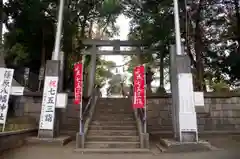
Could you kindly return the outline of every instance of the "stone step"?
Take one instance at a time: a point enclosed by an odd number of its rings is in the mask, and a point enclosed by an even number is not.
[[[25,140],[25,142],[29,145],[54,145],[63,146],[70,142],[72,139],[72,137],[67,135],[61,135],[63,136],[59,136],[54,138],[41,138],[30,136],[32,137],[27,137]]]
[[[76,137],[76,133],[80,130],[76,129],[78,130],[63,130],[63,128],[60,132],[60,135],[67,135],[72,137],[73,139],[74,141]]]
[[[112,126],[104,125],[105,126],[97,125],[90,125],[89,130],[134,130],[136,129],[136,125],[129,125],[131,126],[127,125],[128,126],[122,125],[110,125]]]
[[[131,102],[127,101],[98,101],[97,105],[105,106],[103,105],[108,106],[117,106],[124,107],[131,106]]]
[[[61,127],[62,130],[70,130],[74,131],[79,129],[79,127],[75,126],[77,127]]]
[[[105,101],[100,101],[102,100],[98,101],[98,103],[96,104],[101,105],[112,105],[125,106],[125,104],[129,105],[132,103],[128,100],[129,101],[122,101],[120,100],[121,101],[117,100],[113,101],[115,100]]]
[[[77,127],[75,126],[79,127],[79,122],[74,124],[70,124],[66,125],[66,124],[61,125],[61,127]]]
[[[61,126],[61,129],[72,130],[78,129],[79,127],[79,125],[70,125],[68,126]]]
[[[118,110],[120,109],[116,110],[103,110],[105,109],[101,110],[96,109],[94,113],[95,114],[110,114],[114,115],[115,114],[119,114],[132,115],[133,113],[133,111],[131,110],[126,110],[128,111],[124,110]]]
[[[87,141],[89,142],[86,142],[86,148],[140,148],[140,143],[138,142],[127,142],[117,141],[119,142],[113,141],[114,142],[110,141],[99,142],[93,141],[95,142],[91,141]]]
[[[152,152],[148,149],[134,148],[135,149],[126,148],[128,149],[124,148],[120,149],[121,148],[113,148],[115,149],[109,148],[95,148],[97,149],[89,148],[84,148],[82,149],[75,149],[74,152],[78,153],[78,152],[82,153],[99,154],[126,154],[124,153],[131,154],[140,154],[138,153],[147,154]]]
[[[97,105],[95,110],[97,111],[104,112],[130,112],[128,113],[133,112],[133,111],[134,110],[129,107],[123,107],[109,106],[103,106],[99,107]]]
[[[96,104],[105,105],[103,104],[109,105],[114,104],[120,106],[126,106],[123,104],[128,104],[129,105],[132,103],[129,101],[113,101],[109,100],[111,101],[98,101],[98,103]]]
[[[134,117],[132,116],[133,117],[129,116],[131,117],[128,116],[124,116],[126,117],[122,116],[114,116],[116,117],[112,116],[106,116],[108,115],[104,116],[96,116],[94,115],[92,119],[94,120],[103,121],[110,121],[108,120],[117,121],[135,121]]]
[[[137,130],[89,130],[88,133],[89,136],[97,136],[95,135],[104,136],[134,136],[138,135],[138,134]]]
[[[87,136],[87,141],[122,141],[135,142],[139,142],[140,138],[139,140],[139,136]]]
[[[129,99],[127,98],[100,98],[97,100],[102,101],[107,101],[105,102],[110,101],[129,101]]]
[[[123,112],[119,111],[109,111],[105,110],[101,111],[96,110],[94,113],[94,115],[122,115],[129,116],[134,115],[133,111],[128,112],[122,111]]]
[[[126,116],[130,115],[134,115],[133,111],[118,111],[120,110],[114,111],[106,111],[108,110],[100,111],[96,110],[94,113],[94,114],[101,115],[128,115]]]
[[[106,126],[104,125],[109,126],[121,125],[128,126],[136,126],[136,121],[135,120],[133,121],[115,121],[111,120],[105,121],[96,120],[92,120],[91,125],[93,125]]]
[[[128,100],[129,101],[123,101],[119,100],[121,101],[115,100],[116,101],[112,100],[113,101],[109,100],[111,101],[98,101],[97,105],[98,104],[103,105],[104,104],[109,105],[114,104],[120,106],[127,106],[125,105],[124,104],[130,105],[132,103]]]

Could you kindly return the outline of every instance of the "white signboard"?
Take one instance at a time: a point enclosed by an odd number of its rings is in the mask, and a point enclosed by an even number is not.
[[[178,81],[179,97],[179,111],[182,112],[195,112],[194,101],[193,84],[192,84],[193,82],[192,75],[188,73],[182,73],[178,75]]]
[[[196,119],[197,121],[196,113],[184,112],[180,112],[180,122],[181,120],[180,124],[179,122],[181,131],[189,132],[194,131],[196,132],[197,130],[197,124],[195,123],[197,123]]]
[[[39,129],[46,130],[53,130],[54,124],[55,107],[56,103],[57,96],[58,78],[59,77],[50,76],[46,76],[45,79],[43,94],[42,105],[41,114],[40,118]]]
[[[68,94],[66,93],[58,93],[57,96],[56,108],[66,108],[68,101]]]
[[[11,87],[11,95],[20,96],[22,96],[24,91],[24,87],[18,86],[15,86]]]
[[[194,92],[194,100],[195,106],[204,106],[204,96],[203,92]]]
[[[8,106],[9,97],[11,89],[11,87],[13,76],[14,70],[12,69],[0,68],[0,124],[5,124],[7,116]]]

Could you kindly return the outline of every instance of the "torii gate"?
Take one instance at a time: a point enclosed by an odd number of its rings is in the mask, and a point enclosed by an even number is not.
[[[181,142],[198,142],[198,137],[196,115],[193,96],[193,90],[192,75],[190,69],[190,65],[189,60],[187,55],[183,54],[181,43],[180,30],[179,17],[178,0],[173,0],[174,4],[175,35],[176,47],[171,47],[177,49],[172,49],[171,55],[171,82],[173,107],[172,111],[173,117],[174,133],[177,140]],[[53,53],[52,60],[47,62],[46,71],[46,77],[55,77],[59,78],[59,66],[60,48],[60,44],[62,28],[63,16],[64,0],[59,0],[60,4],[58,18],[58,22],[56,36],[55,44]],[[95,47],[91,48],[96,50],[92,55],[92,59],[96,59],[96,54],[115,54],[120,52],[120,46],[127,46],[132,45],[132,43],[120,41],[95,41]],[[52,138],[54,134],[54,130],[52,129],[47,130],[39,131],[39,137],[48,137]],[[109,53],[98,51],[96,46],[102,46],[114,46],[114,52]],[[91,80],[93,80],[94,75],[96,67],[92,67],[91,75]],[[92,44],[93,41],[86,40],[84,43],[85,45]],[[96,60],[92,60],[91,63],[92,66],[96,65]],[[89,89],[91,93],[93,82],[91,81],[91,86]],[[186,93],[185,85],[188,89],[187,95]],[[125,54],[123,51],[121,54]]]
[[[94,86],[95,75],[96,69],[96,61],[97,55],[137,55],[144,54],[148,52],[148,50],[142,50],[141,47],[146,46],[140,42],[142,41],[131,41],[111,40],[104,40],[90,39],[81,40],[83,41],[81,42],[86,46],[91,46],[90,49],[85,50],[80,54],[87,55],[91,55],[90,70],[90,77],[89,79],[87,95],[90,96],[93,90]],[[123,51],[120,48],[122,47],[130,47],[135,48],[135,50]],[[113,50],[99,50],[99,47],[110,47],[108,46],[113,47]]]

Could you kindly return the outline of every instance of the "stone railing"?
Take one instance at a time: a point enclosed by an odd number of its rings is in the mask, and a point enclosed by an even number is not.
[[[0,153],[7,150],[17,148],[21,146],[25,143],[25,139],[30,136],[38,134],[37,133],[37,129],[27,129],[25,130],[14,131],[8,132],[4,132],[0,133]]]
[[[205,105],[204,107],[196,107],[198,127],[200,134],[215,133],[240,133],[240,94],[234,93],[205,93],[204,97]],[[151,96],[147,98],[147,106],[148,110],[147,115],[148,127],[148,131],[154,133],[172,133],[173,125],[172,127],[171,106],[172,101],[170,94],[163,94],[165,95]]]

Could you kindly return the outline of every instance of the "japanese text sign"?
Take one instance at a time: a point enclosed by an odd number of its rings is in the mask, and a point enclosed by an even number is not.
[[[76,63],[74,66],[74,93],[75,97],[74,102],[76,104],[80,104],[82,101],[82,95],[83,79],[83,64],[81,63]]]
[[[57,93],[58,83],[58,77],[50,76],[46,76],[45,79],[43,94],[42,105],[40,121],[39,125],[39,129],[48,130],[53,130],[54,122],[55,109]]]
[[[13,76],[14,70],[12,69],[0,68],[0,124],[5,124],[7,115],[8,108],[9,94],[10,96],[11,87]]]
[[[144,66],[138,66],[134,68],[133,76],[134,80],[134,85],[133,89],[134,93],[133,108],[144,108],[145,106],[145,70]]]

